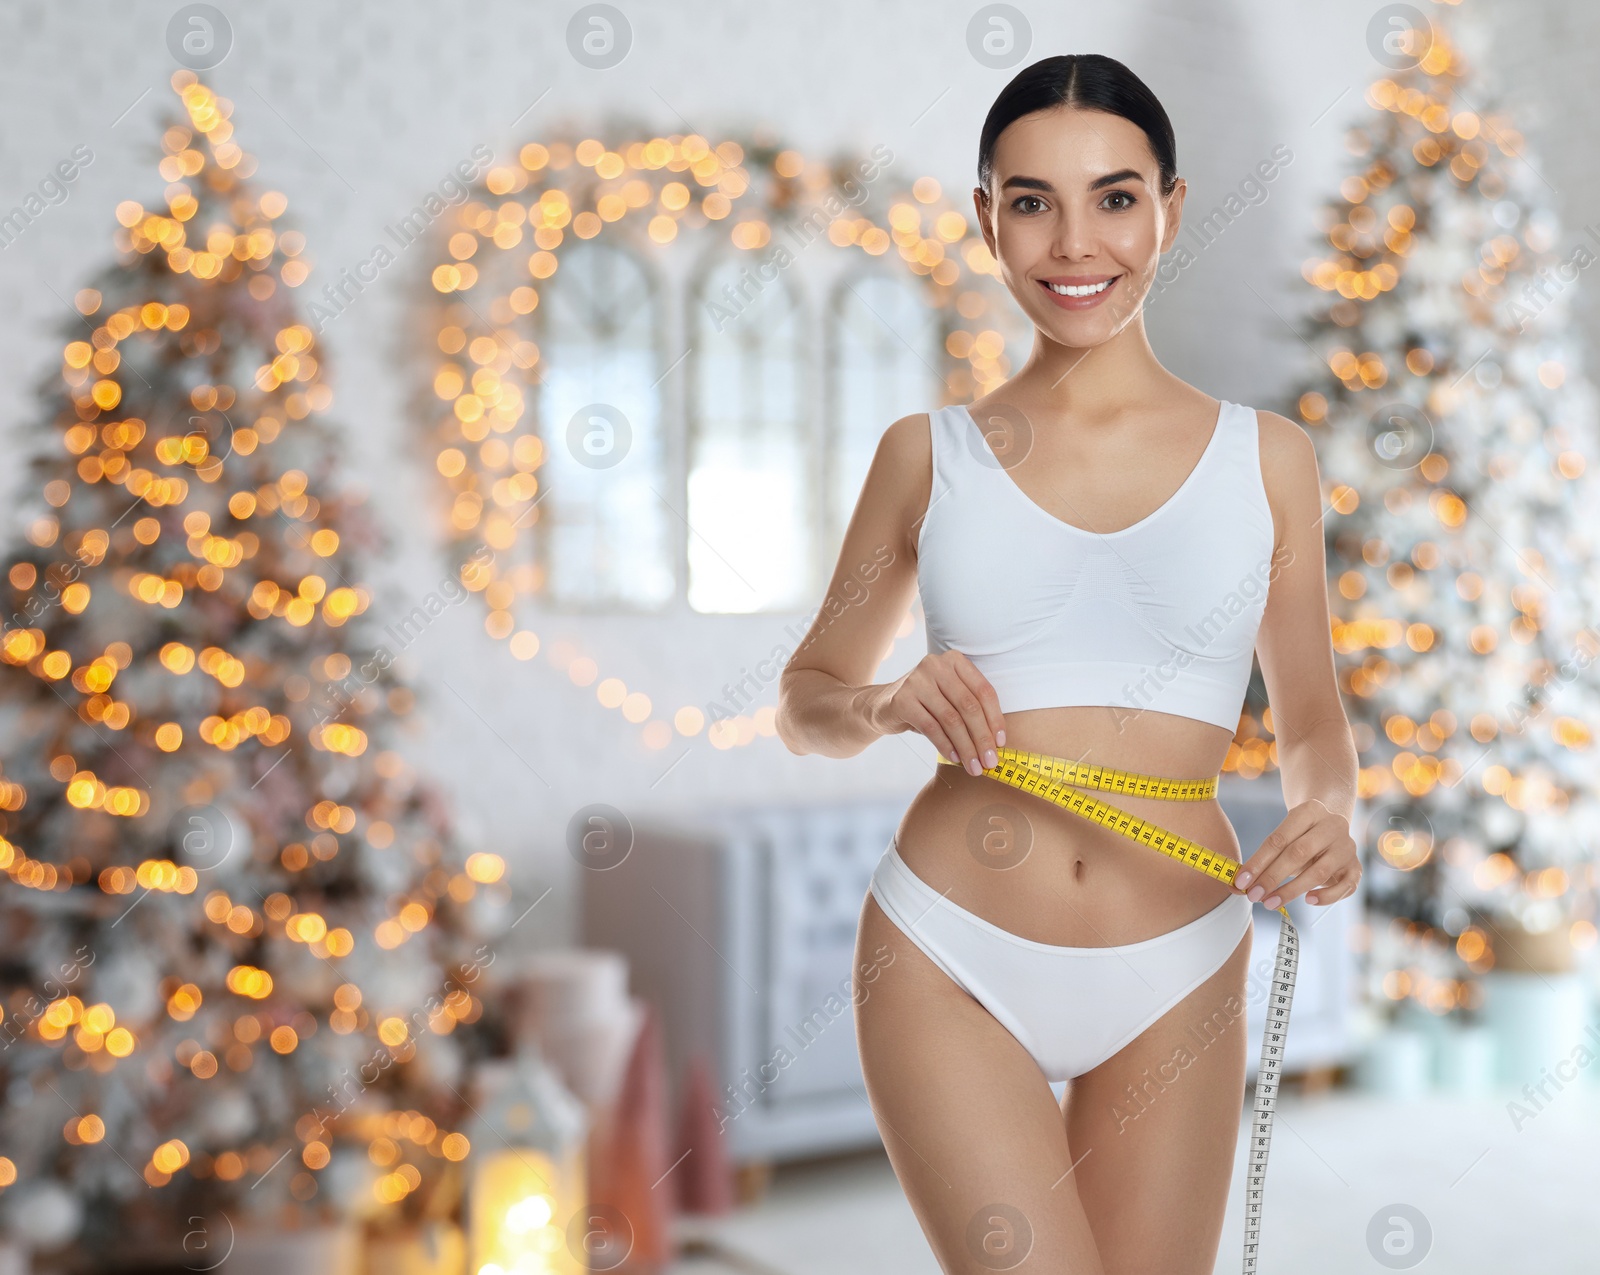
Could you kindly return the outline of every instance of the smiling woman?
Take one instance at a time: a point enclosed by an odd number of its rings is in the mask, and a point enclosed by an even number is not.
[[[1079,54],[1035,62],[1004,88],[983,125],[974,205],[987,248],[1036,335],[1026,365],[978,401],[903,417],[884,430],[841,549],[830,592],[843,592],[854,564],[880,544],[895,551],[860,604],[814,624],[781,678],[777,732],[793,752],[849,757],[883,735],[918,732],[946,759],[909,806],[862,903],[857,954],[887,948],[895,967],[855,1009],[867,1093],[898,1177],[944,1270],[1038,1269],[1210,1275],[1219,1243],[1243,1094],[1246,1033],[1233,1030],[1194,1050],[1195,1032],[1245,1001],[1252,901],[1329,903],[1349,896],[1361,875],[1349,826],[1358,766],[1334,676],[1314,448],[1296,424],[1190,387],[1157,361],[1142,317],[1159,262],[1179,232],[1185,195],[1170,121],[1150,90],[1119,61]],[[1256,656],[1270,697],[1289,815],[1246,863],[1215,794]],[[920,593],[930,653],[895,682],[870,683],[888,636]],[[1111,789],[1117,808],[1077,790]],[[1183,1082],[1162,1084],[1177,1056]],[[1253,1175],[1247,1216],[1260,1209]]]

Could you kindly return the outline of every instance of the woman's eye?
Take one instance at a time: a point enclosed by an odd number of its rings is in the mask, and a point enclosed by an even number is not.
[[[1126,192],[1114,191],[1107,195],[1107,200],[1116,199],[1126,200],[1126,203],[1112,209],[1114,211],[1119,211],[1131,206],[1136,202],[1133,196]]]
[[[1022,207],[1024,204],[1033,203],[1042,205],[1043,201],[1036,196],[1022,196],[1014,202],[1013,207],[1015,210],[1024,212],[1033,211],[1035,210]]]

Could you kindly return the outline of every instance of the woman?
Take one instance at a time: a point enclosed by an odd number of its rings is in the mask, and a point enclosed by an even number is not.
[[[1211,398],[1164,369],[1148,344],[1141,308],[1163,252],[1176,240],[1185,193],[1169,119],[1147,87],[1121,63],[1095,54],[1047,58],[1021,71],[993,104],[981,134],[976,212],[1006,285],[1037,329],[1030,359],[1008,382],[973,404],[899,418],[883,433],[844,541],[831,590],[849,605],[828,607],[782,676],[777,730],[790,751],[848,758],[883,735],[917,732],[949,759],[912,801],[876,873],[860,917],[856,968],[878,972],[856,989],[856,1024],[868,1095],[895,1170],[944,1271],[1211,1272],[1216,1258],[1243,1098],[1251,902],[1332,904],[1354,892],[1361,872],[1349,827],[1358,765],[1337,689],[1326,601],[1319,476],[1311,440],[1287,418]],[[1237,726],[1254,653],[1266,679],[1288,814],[1229,886],[986,773],[1006,748],[1177,779],[1218,775]],[[1178,803],[1118,794],[1118,807],[1237,860],[1239,844],[1215,797]],[[892,683],[869,680],[917,591],[928,621],[929,655]],[[853,583],[858,564],[891,559],[865,595]],[[1050,1082],[1068,1082],[1058,1109]]]

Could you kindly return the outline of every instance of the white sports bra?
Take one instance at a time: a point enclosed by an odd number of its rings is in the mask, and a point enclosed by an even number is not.
[[[933,457],[931,499],[917,541],[918,578],[930,653],[958,648],[996,689],[1002,713],[1045,707],[1084,705],[1153,710],[1237,730],[1273,568],[1275,531],[1260,468],[1256,411],[1224,400],[1209,443],[1196,466],[1168,502],[1130,527],[1102,535],[1067,524],[1033,502],[1011,478],[965,406],[952,405],[929,412]]]

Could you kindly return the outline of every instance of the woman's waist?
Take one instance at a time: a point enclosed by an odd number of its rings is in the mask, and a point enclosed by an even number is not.
[[[1068,946],[1090,946],[1139,941],[1199,917],[1232,892],[1231,887],[1132,838],[989,777],[973,777],[952,767],[939,767],[941,773],[915,796],[902,818],[895,840],[900,856],[918,876],[959,905],[1025,938]],[[1073,787],[1099,801],[1216,852],[1239,859],[1239,845],[1233,827],[1216,799],[1172,803]]]
[[[1062,706],[1012,712],[1005,716],[1006,746],[1013,750],[1061,759],[1082,766],[1096,766],[1181,779],[1214,778],[1220,773],[1234,734],[1211,723],[1151,710],[1133,710],[1107,706]]]
[[[1138,872],[1145,866],[1184,866],[1131,836],[1095,821],[1092,816],[1064,808],[1048,797],[1016,787],[990,775],[973,776],[956,767],[940,765],[939,771],[913,798],[902,818],[901,828],[925,841],[932,839],[960,848],[981,849],[974,843],[992,835],[1054,853],[1099,856]],[[1185,800],[1165,800],[1064,782],[1058,791],[1094,805],[1122,813],[1237,860],[1240,845],[1230,821],[1216,796]],[[1199,876],[1195,869],[1184,867],[1187,874]]]

